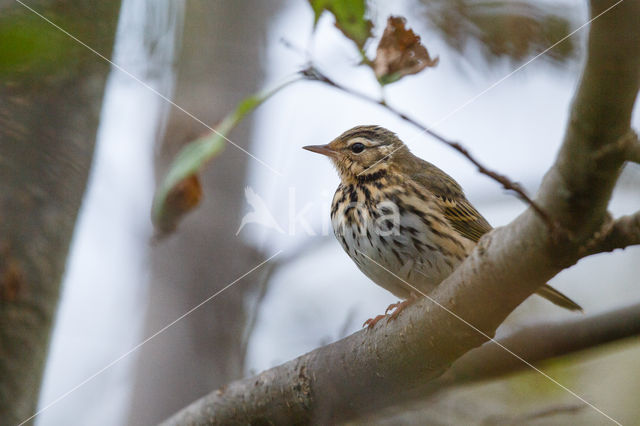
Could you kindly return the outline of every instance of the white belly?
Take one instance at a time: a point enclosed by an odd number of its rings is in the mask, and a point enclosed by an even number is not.
[[[379,285],[401,298],[408,298],[412,293],[419,295],[428,293],[448,276],[463,260],[465,256],[453,256],[450,250],[447,254],[447,245],[440,241],[425,222],[413,213],[405,212],[401,215],[394,212],[375,219],[368,216],[367,211],[362,204],[358,209],[361,216],[360,222],[368,224],[360,229],[345,223],[344,211],[338,211],[332,221],[335,235],[344,249],[356,263],[362,272]],[[469,241],[465,248],[469,251],[473,247],[473,243]],[[349,213],[358,215],[355,208]],[[384,222],[387,218],[391,222]]]

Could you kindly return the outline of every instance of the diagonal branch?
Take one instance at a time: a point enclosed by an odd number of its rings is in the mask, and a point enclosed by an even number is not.
[[[378,105],[405,121],[411,124],[430,136],[459,152],[477,168],[478,172],[487,176],[502,185],[504,189],[514,192],[517,196],[533,209],[547,225],[554,236],[558,235],[562,230],[549,214],[534,202],[519,183],[513,181],[506,176],[488,168],[473,156],[468,149],[459,142],[450,140],[441,135],[413,118],[391,106],[383,100],[374,98],[366,94],[354,90],[338,83],[331,79],[315,67],[310,65],[300,73],[310,80],[319,81],[339,90],[361,99]]]
[[[557,273],[577,262],[582,255],[581,248],[602,226],[611,194],[625,159],[625,152],[613,149],[608,155],[596,155],[603,150],[616,144],[629,132],[631,113],[640,81],[640,1],[591,0],[592,17],[610,9],[591,24],[585,69],[571,109],[571,114],[562,148],[542,184],[536,203],[573,235],[572,239],[552,239],[546,225],[531,207],[506,227],[496,229],[482,238],[476,249],[455,272],[433,291],[429,299],[422,299],[407,309],[392,323],[381,322],[372,331],[364,330],[248,379],[235,382],[203,398],[170,419],[168,424],[201,423],[218,424],[241,423],[334,423],[403,400],[407,394],[441,375],[457,359],[486,341],[512,310]]]
[[[507,337],[498,340],[499,345],[488,343],[470,351],[459,359],[441,376],[401,396],[403,402],[419,399],[431,398],[453,387],[493,379],[525,370],[529,367],[500,347],[504,346],[532,364],[581,351],[631,337],[640,335],[640,303],[599,315],[561,323],[547,323],[530,326],[518,331]],[[166,424],[190,424],[203,412],[223,403],[226,398],[232,400],[231,393],[250,394],[251,388],[265,379],[264,374],[240,382],[236,382],[198,401],[194,405],[172,417]],[[315,351],[303,357],[322,357],[327,355]],[[299,391],[303,394],[306,388],[301,380]],[[246,400],[238,399],[238,403],[247,404]],[[293,364],[300,362],[299,359],[289,362]],[[240,411],[241,407],[233,407]]]
[[[640,335],[640,303],[599,315],[561,323],[539,324],[522,329],[505,338],[498,340],[499,343],[533,364],[556,357],[562,356],[630,337]],[[456,361],[446,373],[415,392],[415,398],[423,398],[440,392],[450,387],[491,379],[524,370],[528,367],[496,344],[488,343],[469,352]]]

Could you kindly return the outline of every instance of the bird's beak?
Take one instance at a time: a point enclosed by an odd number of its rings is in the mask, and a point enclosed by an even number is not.
[[[327,156],[335,158],[337,157],[337,151],[336,151],[327,144],[328,145],[314,145],[304,146],[303,149],[317,153]]]

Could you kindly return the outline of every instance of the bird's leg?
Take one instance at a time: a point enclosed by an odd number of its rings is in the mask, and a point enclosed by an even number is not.
[[[417,301],[419,297],[413,292],[411,292],[409,297],[406,300],[389,305],[385,312],[385,316],[389,311],[392,311],[388,318],[388,321],[394,320],[398,317],[401,312],[409,306]]]
[[[386,317],[388,318],[388,321],[395,320],[398,316],[404,309],[412,304],[420,297],[413,292],[411,292],[409,296],[406,300],[391,304],[387,308],[384,315],[379,315],[373,318],[368,319],[362,326],[372,329],[378,322]],[[393,311],[390,315],[386,315],[390,312],[388,311]]]

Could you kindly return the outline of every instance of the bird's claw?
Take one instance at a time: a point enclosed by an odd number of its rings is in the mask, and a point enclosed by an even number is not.
[[[399,302],[389,305],[389,306],[385,312],[392,311],[390,315],[388,317],[388,322],[392,320],[395,320],[404,309],[410,305],[416,300],[412,298],[411,298],[400,302]]]
[[[381,319],[385,318],[386,315],[379,315],[374,318],[370,318],[364,322],[363,327],[367,327],[368,329],[372,329]]]
[[[386,309],[385,311],[385,315],[389,313],[389,311],[391,311],[395,309],[400,306],[403,302],[399,302],[401,301],[394,303],[389,305]]]
[[[412,294],[408,299],[394,303],[389,305],[385,311],[385,314],[376,316],[375,318],[371,318],[364,322],[363,327],[368,327],[366,328],[372,329],[378,322],[386,317],[388,322],[396,319],[403,310],[412,304],[417,300],[416,296]],[[390,310],[392,312],[389,314]]]

